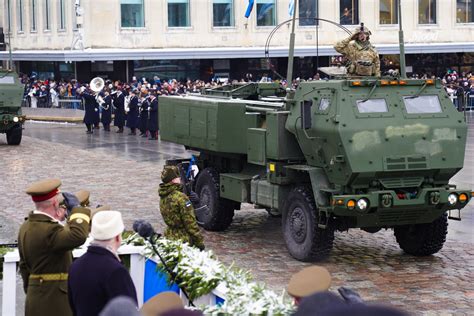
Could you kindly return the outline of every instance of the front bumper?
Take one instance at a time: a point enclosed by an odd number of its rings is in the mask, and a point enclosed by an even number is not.
[[[338,217],[351,217],[354,221],[355,227],[388,227],[400,225],[413,224],[430,223],[447,211],[454,209],[462,209],[467,205],[472,196],[472,192],[467,190],[462,190],[449,187],[440,187],[436,188],[427,188],[419,189],[415,196],[401,196],[392,190],[388,190],[376,191],[361,195],[336,195],[332,196],[330,211],[334,215]],[[357,201],[365,199],[367,203],[367,208],[363,210],[359,209]],[[450,204],[448,197],[452,194],[456,195],[457,199],[456,203]],[[460,196],[467,199],[461,202]],[[355,204],[353,208],[351,206]]]
[[[19,124],[23,124],[26,120],[26,116],[25,115],[7,114],[0,114],[0,131],[4,132],[8,130],[12,127]]]

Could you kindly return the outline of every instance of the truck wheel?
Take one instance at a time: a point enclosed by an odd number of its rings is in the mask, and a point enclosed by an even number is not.
[[[22,135],[22,129],[21,125],[16,125],[6,132],[7,140],[8,145],[18,145],[21,143]]]
[[[447,214],[444,214],[433,222],[428,224],[421,224],[397,226],[394,229],[396,240],[403,251],[414,256],[427,256],[438,252],[442,248],[447,236],[448,226]]]
[[[302,261],[312,261],[321,259],[328,256],[333,246],[334,236],[334,230],[330,225],[325,229],[319,228],[317,222],[317,209],[312,192],[309,188],[301,186],[293,189],[285,200],[289,201],[284,206],[282,219],[283,231],[284,237],[288,251],[296,259]]]
[[[199,173],[196,185],[196,191],[200,198],[201,205],[208,205],[208,212],[205,213],[204,218],[202,218],[203,226],[206,230],[215,231],[222,231],[229,227],[232,221],[234,214],[234,204],[231,200],[220,198],[219,185],[219,173],[213,168],[206,168]]]

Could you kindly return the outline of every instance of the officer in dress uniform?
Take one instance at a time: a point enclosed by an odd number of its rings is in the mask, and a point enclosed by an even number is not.
[[[79,201],[74,195],[66,193],[62,195],[59,190],[61,183],[60,179],[50,179],[33,183],[25,192],[31,196],[35,204],[36,209],[29,214],[25,222],[21,225],[18,237],[18,248],[20,257],[19,268],[23,280],[24,290],[26,294],[25,311],[26,316],[60,315],[64,316],[73,315],[68,302],[67,287],[68,271],[72,261],[72,250],[85,242],[89,232],[90,210],[79,206]]]
[[[204,249],[204,242],[195,217],[193,205],[189,198],[182,191],[182,186],[177,166],[166,165],[161,174],[162,182],[159,187],[160,205],[160,211],[167,226],[164,236],[173,240],[180,240],[200,249]]]
[[[357,27],[353,35],[346,39],[336,43],[334,49],[346,57],[348,63],[347,66],[347,73],[351,75],[362,76],[375,76],[380,77],[381,74],[380,69],[380,61],[378,53],[374,46],[372,46],[369,40],[371,34],[370,30],[361,23],[361,27]]]
[[[114,96],[113,102],[114,110],[114,126],[118,127],[118,129],[117,133],[123,133],[125,122],[125,109],[124,111],[125,96],[122,91],[122,87],[118,85],[117,90],[117,91]]]
[[[156,96],[156,91],[152,91],[149,101],[149,116],[148,127],[150,134],[150,138],[148,139],[157,140],[158,138],[158,99]]]

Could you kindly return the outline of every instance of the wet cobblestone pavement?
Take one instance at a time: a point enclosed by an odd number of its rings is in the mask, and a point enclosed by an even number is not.
[[[149,220],[159,231],[163,229],[157,192],[161,168],[166,159],[187,156],[182,147],[164,142],[147,140],[143,138],[100,131],[92,136],[86,135],[83,126],[50,124],[27,123],[21,146],[7,146],[4,137],[0,135],[0,243],[14,242],[18,228],[33,204],[24,191],[29,183],[47,177],[57,177],[63,180],[62,190],[73,192],[83,188],[92,191],[92,204],[105,204],[122,212],[128,229],[136,218]],[[363,298],[371,302],[389,303],[419,315],[474,315],[474,208],[470,204],[463,213],[463,222],[450,221],[448,239],[441,252],[429,257],[419,258],[403,254],[390,230],[371,234],[357,230],[336,234],[335,246],[331,256],[320,264],[328,268],[334,279],[333,290],[343,285],[357,290]],[[228,230],[218,233],[205,232],[206,245],[216,253],[220,260],[228,264],[234,262],[239,267],[251,270],[256,280],[264,282],[273,290],[282,291],[293,273],[310,264],[296,261],[288,255],[283,241],[280,218],[269,216],[266,211],[253,209],[251,205],[244,205],[243,210],[237,211],[232,224]],[[472,190],[474,181],[474,132],[471,127],[464,169],[453,179],[453,183]]]

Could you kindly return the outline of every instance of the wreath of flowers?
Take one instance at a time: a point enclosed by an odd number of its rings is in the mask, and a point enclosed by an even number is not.
[[[191,300],[207,294],[220,285],[227,289],[224,303],[220,305],[206,306],[200,306],[205,315],[220,315],[224,314],[239,315],[290,315],[294,310],[294,305],[292,301],[283,291],[280,295],[266,288],[264,284],[253,282],[250,272],[239,269],[232,265],[228,268],[215,258],[212,251],[202,251],[185,243],[171,240],[162,237],[154,239],[155,246],[168,267],[175,276],[174,281],[168,275],[168,283],[177,283],[180,288],[185,290]],[[124,238],[125,244],[145,245],[145,255],[150,258],[154,256],[151,244],[136,234]],[[161,261],[157,261],[157,268],[165,274],[167,270]]]

